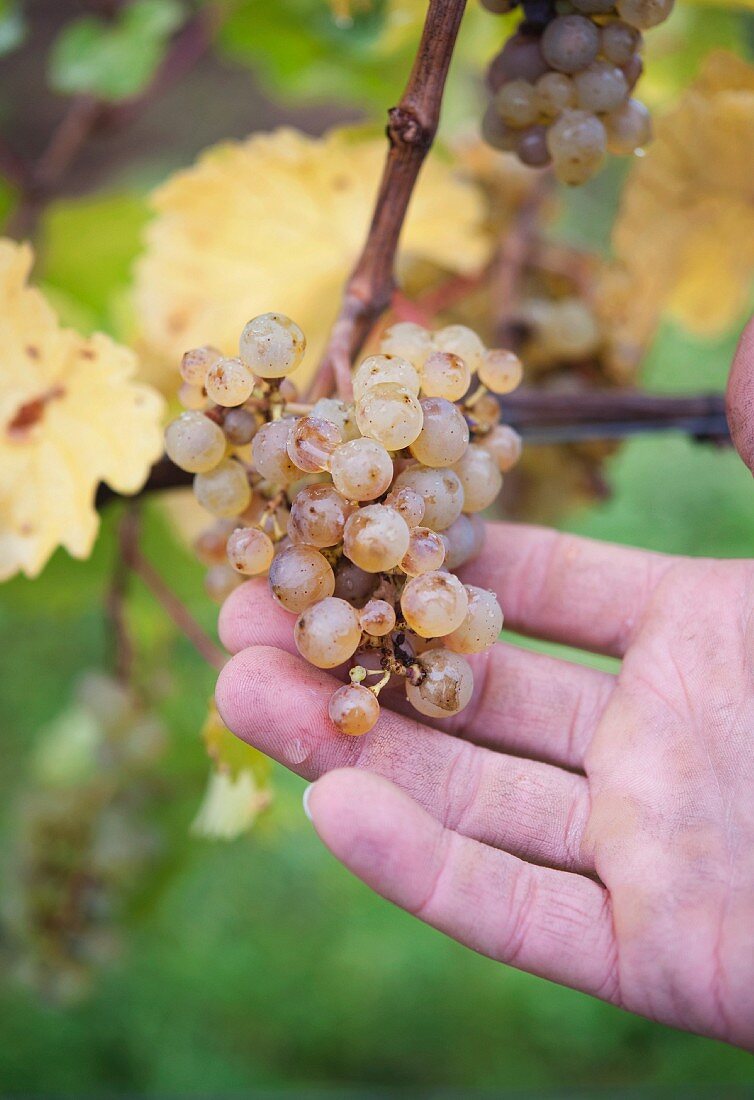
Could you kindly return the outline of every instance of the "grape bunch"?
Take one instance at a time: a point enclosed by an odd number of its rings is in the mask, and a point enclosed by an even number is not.
[[[381,688],[402,685],[415,710],[430,717],[451,716],[464,708],[471,696],[474,678],[466,656],[489,648],[501,632],[503,614],[492,592],[464,584],[451,572],[481,551],[485,528],[478,514],[497,499],[504,474],[518,461],[522,442],[514,430],[502,424],[498,395],[512,391],[521,380],[522,364],[510,350],[488,349],[471,329],[454,324],[433,333],[414,323],[397,323],[385,332],[378,353],[362,360],[353,377],[354,403],[326,397],[309,406],[300,404],[287,376],[299,366],[305,351],[304,333],[287,317],[270,313],[251,319],[242,332],[238,358],[227,358],[208,346],[190,351],[183,357],[181,398],[186,409],[166,430],[166,453],[179,467],[194,474],[194,493],[216,522],[197,539],[196,552],[209,569],[206,582],[211,595],[221,601],[242,577],[268,573],[273,600],[297,617],[293,632],[299,653],[317,668],[334,669],[351,661],[350,680],[332,695],[328,715],[342,733],[358,737],[377,722]]]
[[[642,32],[668,19],[674,0],[566,0],[529,14],[524,0],[525,19],[488,68],[488,83],[492,96],[482,124],[483,137],[493,148],[515,153],[523,164],[537,168],[551,164],[558,180],[571,185],[584,183],[600,170],[607,152],[625,156],[643,147],[651,138],[651,121],[646,107],[631,94],[641,74]],[[510,11],[518,0],[481,0],[493,12]]]

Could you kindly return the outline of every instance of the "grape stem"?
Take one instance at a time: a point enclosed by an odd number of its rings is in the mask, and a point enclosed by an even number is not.
[[[352,400],[351,366],[377,319],[389,307],[395,286],[395,257],[408,206],[424,160],[433,142],[438,127],[443,91],[466,0],[430,0],[422,35],[409,79],[400,102],[388,112],[388,150],[369,230],[361,255],[346,284],[341,306],[310,394],[312,401],[329,394],[334,386],[342,400]]]

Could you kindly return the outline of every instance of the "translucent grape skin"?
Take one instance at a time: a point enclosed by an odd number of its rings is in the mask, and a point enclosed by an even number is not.
[[[575,104],[575,88],[572,80],[568,75],[553,71],[549,71],[538,80],[535,86],[535,100],[538,111],[547,118],[553,119],[559,115],[561,111]]]
[[[366,501],[375,499],[387,491],[393,478],[394,471],[392,459],[383,445],[375,440],[361,437],[342,444],[333,452],[330,462],[330,472],[335,486],[342,495],[351,501]]]
[[[353,391],[355,401],[360,400],[371,387],[381,384],[395,384],[407,390],[415,396],[418,396],[420,385],[419,373],[408,359],[392,354],[381,354],[367,357],[359,366],[353,376]]]
[[[576,90],[578,106],[584,110],[604,113],[616,110],[625,99],[628,93],[628,83],[621,69],[606,60],[597,59],[584,69],[574,75],[573,79]]]
[[[394,481],[394,490],[406,487],[414,490],[424,500],[424,509],[423,524],[435,531],[442,531],[453,523],[462,512],[464,503],[463,488],[457,474],[451,468],[435,468],[418,465],[404,470]]]
[[[617,0],[616,7],[619,15],[624,22],[640,30],[648,29],[666,21],[673,9],[674,0]]]
[[[424,465],[437,467],[450,466],[462,456],[469,442],[469,427],[458,407],[450,401],[439,397],[430,397],[421,399],[423,423],[421,432],[411,445],[410,450],[413,456]]]
[[[194,478],[194,493],[200,505],[217,517],[223,518],[234,516],[244,511],[251,499],[251,492],[245,468],[235,459],[226,459],[209,472],[196,474]]]
[[[467,661],[460,655],[444,648],[428,650],[417,659],[424,676],[418,685],[407,681],[406,690],[408,700],[416,710],[430,718],[446,718],[457,714],[467,706],[473,693],[473,673]]]
[[[183,356],[180,368],[180,375],[186,383],[203,388],[208,370],[214,365],[221,356],[221,352],[210,346],[203,346],[187,351]]]
[[[484,345],[478,335],[470,327],[460,324],[445,326],[433,335],[433,345],[437,350],[454,354],[464,360],[472,374],[475,373],[481,361],[485,351]],[[442,393],[436,396],[447,396]]]
[[[651,138],[651,118],[648,110],[640,101],[631,98],[604,119],[607,136],[607,146],[609,151],[621,155],[629,155],[649,142]]]
[[[379,718],[380,706],[375,694],[361,684],[349,683],[336,690],[328,703],[328,713],[331,721],[343,735],[357,737],[362,736],[371,730]]]
[[[190,410],[202,410],[206,403],[206,394],[202,386],[197,386],[183,381],[178,390],[178,400],[185,409]]]
[[[581,110],[566,110],[548,130],[547,135],[548,148],[553,158],[556,177],[562,182],[570,184],[582,183],[595,174],[603,162],[607,143],[605,127],[595,115]]]
[[[393,607],[386,600],[378,599],[370,599],[359,612],[359,619],[362,630],[371,636],[380,637],[387,635],[394,629],[396,622],[396,616]]]
[[[410,533],[410,539],[408,548],[400,563],[401,570],[411,577],[418,576],[427,572],[439,570],[445,561],[445,546],[442,536],[426,527],[414,527]]]
[[[335,450],[343,441],[342,434],[338,426],[325,418],[309,414],[298,419],[289,433],[286,444],[289,458],[303,472],[320,472],[326,469]]]
[[[508,81],[495,93],[494,102],[495,108],[504,123],[515,128],[523,128],[535,122],[538,114],[534,86],[527,81],[519,80]]]
[[[514,467],[521,457],[522,445],[521,436],[512,428],[506,425],[497,425],[489,432],[478,440],[480,446],[489,452],[495,460],[501,473],[505,473]]]
[[[300,614],[294,627],[294,640],[300,654],[314,666],[325,669],[334,668],[350,659],[358,647],[362,634],[357,611],[345,601],[336,597],[328,597],[309,607]]]
[[[247,575],[256,575],[266,573],[274,557],[274,545],[268,535],[258,528],[250,527],[241,527],[233,531],[227,541],[227,555],[231,565],[240,573]]]
[[[401,514],[409,527],[414,528],[420,524],[424,516],[425,507],[423,498],[413,489],[406,486],[392,490],[385,499],[385,504],[393,508]]]
[[[300,613],[313,604],[333,595],[335,588],[335,579],[332,568],[326,559],[319,551],[309,547],[290,546],[276,554],[270,566],[269,573],[270,590],[275,601],[290,612]]]
[[[433,571],[408,579],[401,596],[401,609],[409,629],[422,638],[442,637],[458,628],[464,620],[468,607],[468,598],[461,582],[452,573]]]
[[[454,469],[462,485],[464,496],[463,512],[477,512],[489,507],[498,496],[502,486],[502,475],[494,458],[488,451],[475,444],[471,444],[459,462],[455,464]]]
[[[460,626],[443,639],[443,644],[454,652],[466,654],[479,653],[485,651],[497,641],[503,626],[503,614],[494,592],[476,586],[465,585],[468,602],[468,608],[466,616]]]
[[[608,24],[601,29],[601,51],[607,60],[618,66],[626,65],[641,48],[642,40],[641,33],[635,28],[621,21],[617,21]]]
[[[425,361],[421,374],[421,392],[427,397],[440,397],[452,402],[461,399],[468,389],[471,381],[471,371],[465,360],[453,352],[434,350]]]
[[[432,348],[431,335],[427,329],[422,326],[412,322],[398,322],[387,329],[381,338],[380,349],[383,354],[399,356],[409,361],[419,371]]]
[[[445,557],[444,564],[446,568],[451,570],[456,569],[467,562],[475,555],[477,548],[477,535],[472,521],[472,517],[462,514],[454,523],[441,534],[445,547]]]
[[[247,366],[239,358],[221,358],[208,370],[204,384],[208,398],[220,406],[229,407],[241,406],[250,397],[255,385],[254,376]]]
[[[293,544],[314,546],[319,549],[334,546],[342,540],[347,519],[354,512],[354,506],[341,495],[331,484],[306,486],[297,495],[292,504],[288,525],[288,534]]]
[[[306,341],[303,332],[291,319],[282,314],[274,313],[267,313],[258,316],[249,321],[244,328],[239,343],[240,358],[259,377],[267,379],[281,378],[289,374],[299,366],[305,353]]]
[[[418,398],[404,388],[390,383],[382,383],[370,388],[356,406],[356,418],[358,426],[363,435],[375,439],[390,451],[400,450],[408,446],[417,438],[422,426],[422,413]]]
[[[575,73],[583,69],[596,59],[600,45],[599,29],[591,20],[580,14],[559,16],[549,22],[542,36],[541,43],[542,54],[552,69],[565,73]]]
[[[479,381],[494,393],[501,395],[511,392],[520,384],[523,376],[523,367],[519,358],[511,351],[504,349],[491,349],[486,352],[479,369]]]
[[[212,419],[197,411],[186,411],[168,425],[165,432],[165,449],[168,456],[176,465],[190,473],[205,473],[216,467],[226,452],[226,440],[222,430]]]
[[[389,570],[398,565],[408,549],[410,537],[409,528],[402,516],[392,508],[378,504],[365,506],[352,514],[346,522],[343,540],[344,553],[355,564],[365,571],[374,573]]]
[[[284,418],[265,423],[257,432],[252,442],[252,454],[254,465],[263,478],[275,484],[285,485],[301,476],[301,470],[291,461],[287,448],[288,438],[294,423],[292,419]]]
[[[256,415],[248,409],[242,408],[232,408],[227,410],[223,419],[223,429],[228,443],[234,446],[244,446],[251,442],[259,426]]]

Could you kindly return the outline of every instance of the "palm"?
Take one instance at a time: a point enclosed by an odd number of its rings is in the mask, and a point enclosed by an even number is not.
[[[560,536],[536,528],[491,527],[487,551],[466,571],[468,581],[495,586],[514,629],[624,658],[618,677],[500,643],[476,665],[476,696],[465,713],[434,731],[399,712],[386,712],[373,733],[358,741],[335,734],[326,717],[331,679],[294,656],[291,618],[271,602],[264,584],[251,581],[230,598],[221,620],[222,637],[235,656],[221,676],[217,698],[229,727],[310,780],[331,773],[311,791],[310,807],[317,831],[336,856],[379,892],[478,951],[672,1024],[754,1046],[754,964],[750,945],[754,876],[754,564],[683,561]]]

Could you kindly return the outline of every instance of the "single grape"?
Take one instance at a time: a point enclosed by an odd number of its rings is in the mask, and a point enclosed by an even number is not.
[[[309,414],[299,418],[288,436],[287,447],[289,457],[298,468],[307,472],[320,472],[328,467],[333,452],[343,441],[340,429],[333,423],[327,419]]]
[[[487,72],[487,82],[493,94],[507,81],[522,79],[533,83],[548,70],[548,65],[541,53],[539,37],[516,33],[507,40],[502,50],[493,60]]]
[[[334,594],[352,604],[359,605],[373,593],[378,580],[375,574],[364,571],[346,558],[341,558],[335,569],[335,583]]]
[[[292,504],[288,526],[288,534],[294,545],[306,545],[321,548],[334,546],[342,540],[347,519],[354,512],[354,507],[331,485],[321,484],[304,487],[297,495]]]
[[[411,322],[399,322],[389,327],[382,336],[380,344],[380,350],[383,354],[399,356],[407,360],[419,371],[431,349],[431,335],[427,329],[418,324]]]
[[[645,146],[651,139],[651,117],[646,107],[638,100],[631,98],[606,117],[604,121],[607,135],[607,146],[610,152],[620,155],[629,155],[637,149]]]
[[[442,536],[426,527],[414,527],[410,533],[410,539],[408,548],[400,563],[400,567],[408,576],[413,577],[429,572],[439,570],[444,563],[446,551]]]
[[[248,575],[257,575],[267,572],[274,556],[274,546],[268,535],[258,528],[250,527],[241,527],[234,530],[228,539],[227,546],[227,555],[231,565],[240,573]]]
[[[294,627],[294,641],[299,652],[307,661],[319,668],[333,668],[351,658],[359,645],[362,633],[357,611],[344,600],[334,597],[328,597],[310,606],[300,614]]]
[[[240,357],[249,368],[258,376],[269,379],[281,378],[293,372],[301,364],[307,344],[303,332],[291,319],[284,315],[276,313],[265,313],[254,318],[245,325],[241,336],[239,346]]]
[[[223,428],[227,441],[234,446],[243,446],[249,444],[258,430],[259,424],[257,417],[251,410],[244,408],[231,408],[226,413],[223,420]]]
[[[300,469],[291,461],[287,448],[288,438],[295,422],[289,418],[282,418],[264,424],[255,435],[252,442],[252,456],[255,467],[263,478],[277,485],[284,485],[300,477]]]
[[[623,72],[626,79],[629,91],[633,91],[643,72],[643,61],[639,55],[635,54],[625,65],[621,66]]]
[[[425,638],[441,637],[451,632],[461,625],[467,612],[468,599],[463,586],[456,576],[448,572],[430,571],[409,579],[404,588],[401,597],[401,609],[409,629],[420,637]]]
[[[343,540],[344,555],[366,572],[382,572],[393,568],[398,565],[408,549],[410,536],[409,528],[401,515],[392,508],[377,504],[364,507],[353,513],[346,522]]]
[[[233,407],[242,405],[251,395],[255,382],[254,376],[247,366],[239,358],[220,358],[207,372],[205,387],[208,397],[218,405],[226,407]]]
[[[185,471],[193,473],[205,473],[215,467],[222,459],[226,450],[226,440],[222,430],[212,419],[197,411],[189,411],[182,414],[168,425],[165,432],[165,450],[171,461]]]
[[[494,95],[494,105],[496,110],[504,123],[518,129],[525,127],[536,121],[538,112],[535,100],[534,86],[526,81],[520,79],[506,82]]]
[[[588,304],[577,298],[568,298],[554,303],[541,330],[542,345],[554,356],[570,361],[579,360],[595,352],[600,345],[601,337],[598,323]]]
[[[490,506],[498,496],[502,487],[502,476],[495,460],[489,452],[476,444],[472,444],[458,463],[453,468],[458,476],[464,491],[464,512],[478,512]]]
[[[364,606],[359,615],[359,619],[362,630],[371,636],[380,637],[387,635],[395,628],[396,618],[394,608],[386,600],[378,599],[371,599]]]
[[[213,469],[205,473],[196,473],[193,484],[194,493],[200,505],[213,514],[221,518],[233,516],[244,511],[252,498],[246,470],[236,459],[225,459]]]
[[[217,520],[212,526],[202,531],[193,542],[193,549],[198,559],[203,565],[208,566],[227,563],[227,543],[229,537],[236,527],[235,518]]]
[[[242,582],[242,578],[230,565],[227,560],[223,563],[214,565],[207,570],[204,579],[205,592],[214,603],[222,604],[227,598]]]
[[[471,380],[471,371],[466,361],[456,354],[451,352],[435,350],[427,358],[421,372],[421,386],[423,394],[428,397],[440,397],[450,401],[460,400],[467,391]]]
[[[487,106],[481,122],[481,135],[484,141],[493,148],[503,152],[510,152],[514,151],[518,137],[518,131],[503,122],[494,104],[493,102]]]
[[[542,36],[541,43],[542,54],[552,69],[565,73],[575,73],[585,68],[597,57],[600,45],[600,33],[596,25],[583,15],[573,14],[560,16],[549,22]]]
[[[486,431],[498,423],[501,417],[500,403],[493,394],[483,393],[475,398],[473,405],[469,410],[469,414],[475,423],[481,430]]]
[[[393,489],[412,488],[424,501],[423,524],[435,531],[442,531],[455,521],[463,509],[464,498],[462,485],[456,473],[451,468],[435,468],[416,465],[404,470],[395,480]]]
[[[455,570],[475,556],[477,538],[475,529],[471,518],[463,513],[451,526],[442,533],[446,552],[444,565],[447,569]]]
[[[433,337],[433,344],[436,349],[454,354],[464,360],[472,374],[476,372],[485,352],[485,346],[476,333],[466,325],[454,324],[445,327],[436,332]],[[448,396],[445,394],[433,394],[427,396]]]
[[[443,718],[452,716],[463,710],[470,700],[473,692],[473,673],[467,661],[460,655],[443,648],[428,650],[417,659],[424,676],[419,684],[406,683],[407,699],[417,711],[431,718]]]
[[[505,473],[514,467],[521,457],[522,443],[521,436],[512,428],[506,425],[498,425],[478,440],[478,444],[490,453],[495,460],[501,473]]]
[[[645,30],[662,23],[670,16],[674,5],[674,0],[616,0],[616,8],[622,20],[632,26],[641,30]]]
[[[420,383],[418,372],[409,360],[400,356],[391,354],[372,355],[362,361],[353,376],[353,385],[354,399],[358,402],[370,388],[376,385],[391,383],[399,386],[418,396]]]
[[[394,471],[392,459],[383,445],[375,440],[363,437],[345,443],[335,449],[330,462],[330,472],[335,486],[343,496],[352,501],[361,501],[372,500],[386,492],[392,482]]]
[[[641,33],[635,28],[621,21],[614,21],[601,28],[601,51],[607,60],[618,66],[626,65],[641,48],[642,42]]]
[[[203,386],[193,385],[183,381],[178,390],[178,400],[185,409],[190,410],[202,410],[206,402],[206,394]]]
[[[508,394],[520,384],[523,374],[523,367],[519,358],[512,351],[504,349],[491,349],[486,352],[478,372],[479,380],[490,390],[496,394]]]
[[[549,71],[537,81],[535,88],[535,102],[539,113],[549,119],[554,119],[565,109],[575,104],[575,89],[572,79],[564,73]]]
[[[604,113],[615,110],[625,99],[628,94],[628,84],[621,69],[609,62],[598,58],[586,68],[573,76],[577,96],[578,106],[584,110],[599,113]]]
[[[354,409],[352,405],[348,405],[340,399],[326,397],[320,399],[312,406],[311,415],[324,418],[334,424],[340,431],[342,439],[346,441],[357,438],[360,434],[356,425]]]
[[[516,152],[520,161],[526,166],[534,168],[546,167],[552,160],[546,143],[546,127],[542,125],[534,125],[521,131],[516,146]]]
[[[422,411],[417,397],[404,388],[393,384],[386,383],[372,386],[356,405],[356,420],[362,435],[375,439],[390,451],[400,450],[410,445],[418,436],[422,426]]]
[[[216,348],[209,346],[204,346],[187,351],[183,356],[180,368],[180,375],[186,383],[203,388],[208,371],[222,355]]]
[[[332,568],[326,559],[319,551],[309,547],[289,546],[276,554],[269,568],[269,582],[272,595],[276,602],[289,611],[298,613],[327,597],[332,596],[335,590],[335,580]]]
[[[409,527],[413,528],[420,524],[424,516],[425,506],[423,498],[414,490],[408,487],[403,487],[391,491],[386,498],[384,503],[393,508],[401,514]]]
[[[443,398],[437,397],[428,397],[421,400],[423,416],[423,425],[420,434],[410,447],[411,454],[424,465],[437,467],[450,466],[462,456],[469,442],[469,428],[465,419],[455,404]]]
[[[503,624],[503,614],[494,592],[475,586],[466,584],[465,588],[468,599],[468,610],[465,618],[459,627],[444,638],[444,645],[455,652],[467,654],[484,652],[498,640]]]
[[[579,110],[566,110],[549,129],[547,135],[548,147],[553,158],[556,177],[562,182],[570,184],[583,183],[597,172],[601,166],[606,152],[606,136],[605,127],[595,115]]]
[[[349,683],[336,690],[328,703],[328,713],[332,722],[342,734],[349,736],[362,736],[371,730],[377,722],[380,712],[379,702],[374,693],[361,684]]]

